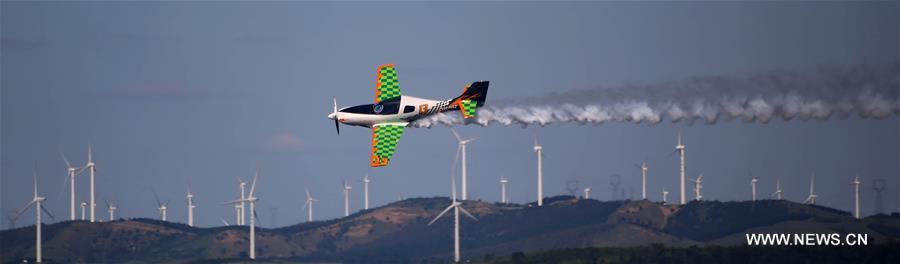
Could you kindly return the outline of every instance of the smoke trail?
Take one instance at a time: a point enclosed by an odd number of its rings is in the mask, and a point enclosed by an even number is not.
[[[775,118],[786,120],[826,120],[832,117],[845,118],[855,114],[862,118],[880,119],[900,114],[900,61],[896,59],[888,63],[862,63],[848,67],[834,67],[820,66],[816,70],[804,72],[786,71],[773,71],[740,78],[725,76],[703,76],[651,85],[634,85],[573,91],[519,99],[489,101],[484,107],[480,108],[476,119],[464,122],[485,126],[493,124],[526,126],[532,124],[545,125],[555,123],[572,122],[584,124],[600,124],[608,122],[623,122],[657,124],[667,118],[674,122],[684,121],[691,124],[699,119],[713,125],[720,120],[738,120],[766,123]],[[418,127],[430,127],[438,124],[451,125],[465,124],[459,113],[450,112],[436,115],[416,121],[412,125]]]

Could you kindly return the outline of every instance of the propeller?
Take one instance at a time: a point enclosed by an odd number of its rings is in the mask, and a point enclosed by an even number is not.
[[[333,97],[333,117],[337,134],[340,134],[339,124],[338,115],[338,110],[336,101],[336,97]]]

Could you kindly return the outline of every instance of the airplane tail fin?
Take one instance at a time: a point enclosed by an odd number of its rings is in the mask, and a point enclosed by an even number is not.
[[[479,81],[470,84],[465,87],[462,95],[452,100],[451,105],[457,105],[464,118],[466,119],[475,117],[477,108],[483,106],[488,92],[489,81]]]

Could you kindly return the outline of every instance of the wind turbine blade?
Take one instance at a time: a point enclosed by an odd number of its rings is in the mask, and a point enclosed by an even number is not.
[[[92,162],[92,146],[93,145],[89,144],[88,149],[88,161],[89,163]]]
[[[253,215],[256,220],[256,221],[261,223],[261,222],[255,209],[253,211]]]
[[[27,204],[21,209],[17,212],[15,217],[14,218],[14,219],[18,219],[18,217],[33,205],[36,203],[33,199],[32,201]]]
[[[162,204],[158,196],[158,195],[155,190],[152,190],[152,191],[154,195],[154,197],[159,207],[160,206],[161,208]]]
[[[449,206],[435,217],[432,221],[428,223],[429,226],[439,219],[442,216],[450,210],[456,205],[454,204],[452,204]]]
[[[458,206],[459,210],[465,214],[463,215],[465,215],[477,221],[478,219],[475,217],[461,206]]]
[[[310,200],[307,200],[304,204],[302,208],[302,209],[306,209],[307,205],[308,206],[310,202]]]
[[[72,167],[70,163],[67,158],[61,150],[59,152],[63,159],[66,165],[67,169]]]
[[[309,191],[308,187],[305,187],[306,195],[308,199],[311,198],[311,195]]]
[[[220,218],[220,221],[226,226],[230,226],[230,225],[227,221],[222,218]]]
[[[226,205],[237,204],[243,201],[247,201],[243,199],[237,199],[239,200],[235,200],[223,203],[221,204]]]
[[[464,141],[456,131],[451,127],[450,129],[452,133],[459,142],[463,142]]]
[[[55,220],[55,217],[48,211],[50,210],[48,210],[42,205],[41,204],[40,208],[43,212],[47,214],[51,219],[51,220]]]
[[[257,166],[256,172],[253,179],[248,197],[254,197],[255,187],[256,182],[258,177],[259,171],[259,167]]]
[[[35,164],[35,168],[33,172],[34,186],[34,197],[36,197],[38,196],[38,192],[37,171],[36,165]]]

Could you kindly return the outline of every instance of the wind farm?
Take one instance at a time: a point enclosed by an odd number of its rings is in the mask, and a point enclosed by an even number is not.
[[[233,2],[49,3],[1,1],[0,41],[0,203],[5,219],[0,225],[0,263],[770,263],[897,263],[900,224],[900,43],[900,2],[774,3],[719,2],[633,3],[457,3],[359,2],[335,4],[312,2],[237,3]]]

